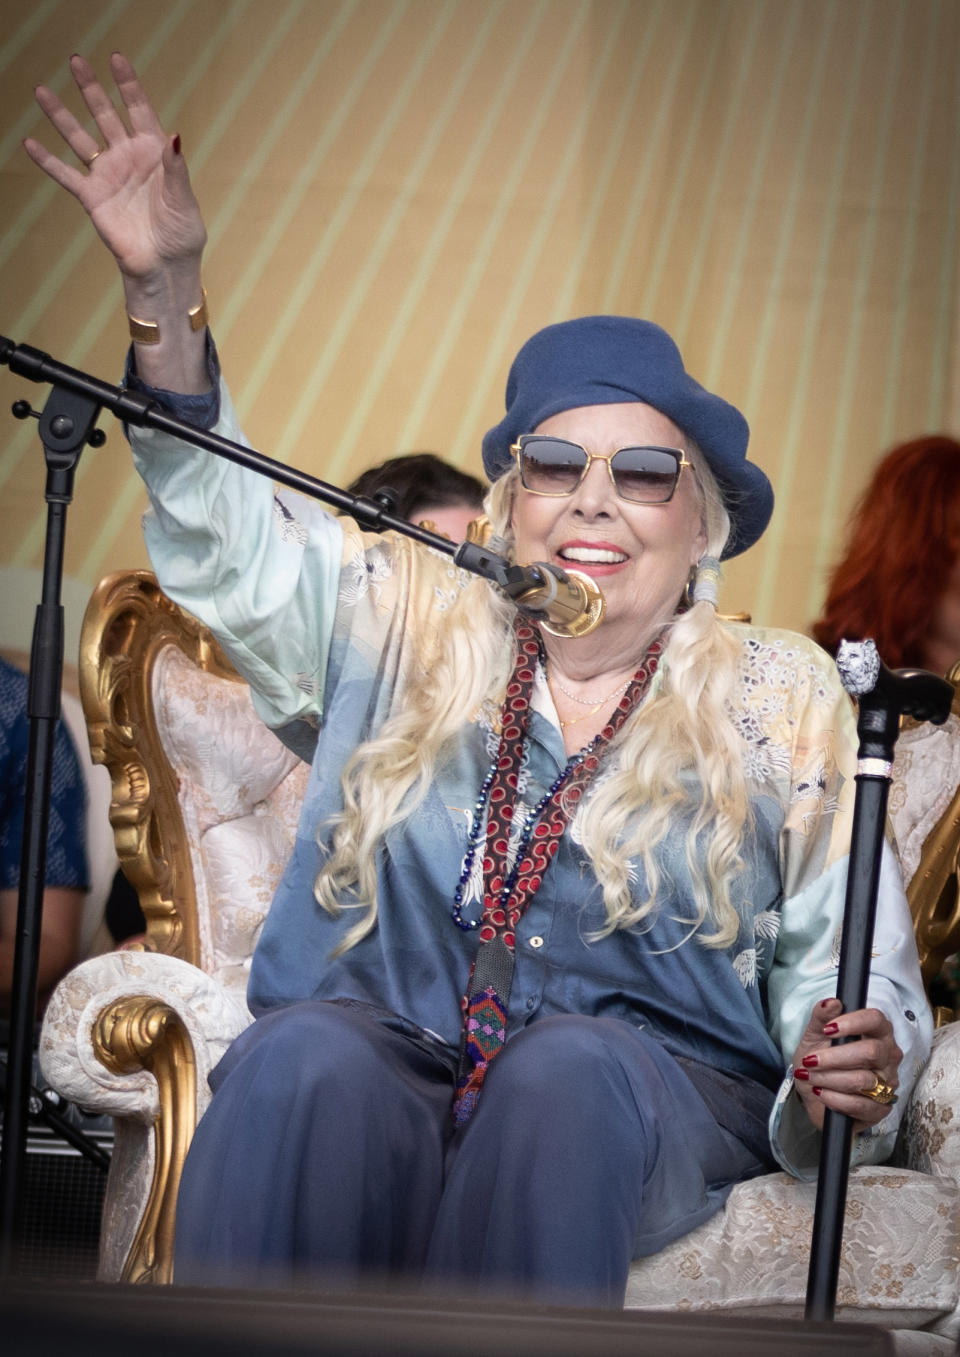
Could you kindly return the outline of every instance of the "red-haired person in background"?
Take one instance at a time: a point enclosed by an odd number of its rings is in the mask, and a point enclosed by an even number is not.
[[[834,572],[821,615],[811,629],[817,642],[834,654],[841,639],[873,639],[884,662],[892,668],[918,667],[946,675],[960,658],[960,442],[947,436],[929,435],[898,445],[883,458],[851,516],[845,553]],[[920,727],[911,734],[923,744],[912,755],[909,804],[903,804],[895,816],[906,878],[916,870],[920,845],[954,794],[958,761],[956,746],[960,731],[956,716],[944,728]],[[960,956],[949,956],[930,990],[931,1003],[960,1010]],[[901,754],[911,735],[905,732],[900,744]]]
[[[919,667],[945,674],[960,657],[960,442],[945,436],[931,434],[896,446],[880,463],[850,519],[847,548],[833,574],[822,613],[811,629],[815,639],[833,654],[841,639],[873,639],[888,667]]]

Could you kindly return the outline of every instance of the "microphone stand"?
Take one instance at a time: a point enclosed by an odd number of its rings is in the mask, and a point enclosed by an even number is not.
[[[11,1272],[22,1225],[21,1185],[23,1180],[47,839],[54,730],[59,716],[63,658],[61,590],[66,508],[72,499],[74,470],[84,445],[102,446],[106,435],[94,427],[103,407],[127,424],[158,429],[350,514],[362,527],[375,531],[394,530],[453,558],[455,564],[496,584],[538,621],[554,615],[545,611],[556,599],[558,586],[571,587],[570,577],[549,565],[514,565],[484,545],[468,541],[458,544],[396,516],[390,495],[362,498],[280,463],[251,448],[184,423],[147,396],[102,381],[89,374],[67,366],[36,349],[0,336],[0,361],[18,376],[54,387],[38,421],[48,469],[46,496],[49,505],[41,603],[37,611],[31,654],[28,711],[30,720],[24,829],[10,1026],[10,1049],[0,1163],[0,1276]],[[575,598],[556,602],[563,624],[588,607],[578,586]],[[25,401],[16,401],[12,411],[19,419],[36,415]],[[602,595],[589,601],[593,626],[602,614]]]
[[[17,920],[11,1000],[8,1061],[0,1154],[0,1274],[13,1272],[22,1223],[21,1193],[24,1171],[43,896],[45,883],[48,821],[55,732],[60,713],[63,649],[62,571],[67,507],[72,499],[75,468],[85,445],[101,446],[105,436],[94,427],[99,411],[98,402],[80,391],[55,388],[38,418],[47,469],[45,496],[48,506],[41,599],[36,611],[31,650],[28,702],[29,731]],[[13,412],[22,419],[34,413],[26,402],[17,402]]]
[[[837,662],[846,690],[859,697],[858,737],[859,747],[850,854],[838,975],[837,995],[846,1013],[864,1008],[866,1002],[888,796],[895,747],[902,714],[941,725],[949,714],[954,691],[952,683],[922,670],[888,670],[881,664],[872,640],[855,646],[843,641]],[[851,1117],[826,1108],[822,1136],[804,1318],[813,1321],[833,1321],[836,1299],[853,1127]],[[839,1038],[834,1046],[859,1038]]]

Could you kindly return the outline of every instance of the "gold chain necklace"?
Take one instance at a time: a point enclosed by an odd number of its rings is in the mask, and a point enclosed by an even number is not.
[[[577,717],[566,720],[558,717],[561,731],[584,720],[596,714],[604,704],[602,703],[595,708]]]
[[[559,717],[561,731],[597,714],[609,701],[623,693],[632,681],[632,675],[626,682],[597,702],[581,698],[569,691],[555,675],[552,680],[567,697],[581,705],[590,705],[590,710],[575,718],[565,720]],[[544,665],[544,670],[548,685],[551,686],[551,679],[548,669]]]

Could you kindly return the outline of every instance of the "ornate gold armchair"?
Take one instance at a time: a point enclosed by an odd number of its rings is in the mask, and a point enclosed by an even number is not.
[[[90,600],[81,636],[81,690],[93,757],[108,766],[112,782],[111,816],[119,860],[138,893],[146,921],[146,935],[136,949],[108,953],[68,974],[44,1015],[42,1062],[63,1094],[81,1105],[115,1116],[115,1144],[104,1209],[100,1272],[107,1280],[170,1281],[173,1222],[180,1170],[197,1121],[209,1100],[206,1077],[235,1036],[252,1020],[245,1003],[246,972],[257,934],[291,845],[308,769],[257,720],[247,690],[208,633],[165,597],[148,571],[107,577]]]
[[[243,997],[250,955],[292,841],[308,770],[257,720],[247,691],[204,630],[167,600],[147,572],[105,579],[90,601],[82,638],[82,690],[94,757],[109,766],[113,785],[112,817],[120,859],[139,893],[148,926],[141,948],[94,958],[66,976],[47,1008],[40,1055],[47,1078],[69,1099],[116,1117],[116,1142],[104,1214],[101,1278],[170,1281],[175,1199],[181,1166],[195,1125],[209,1098],[206,1076],[234,1037],[252,1020]],[[934,1052],[911,1100],[896,1165],[852,1171],[836,1314],[905,1329],[930,1328],[929,1351],[951,1352],[960,1321],[960,1114],[960,1023],[938,1028]],[[777,1173],[736,1186],[723,1213],[630,1271],[628,1306],[780,1314],[792,1320],[802,1314],[815,1187]],[[960,794],[943,793],[944,774],[919,778],[935,764],[927,726],[902,736],[903,765],[927,790],[908,799],[902,774],[890,797],[896,825],[909,850],[920,835],[911,890],[925,972],[931,975],[956,943]],[[960,787],[960,716],[938,735],[947,769],[957,763],[953,787]]]

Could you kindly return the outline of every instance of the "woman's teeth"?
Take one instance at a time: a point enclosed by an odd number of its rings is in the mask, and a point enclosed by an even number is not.
[[[559,555],[565,560],[599,564],[606,563],[619,563],[628,560],[627,554],[618,551],[594,548],[569,547],[560,550]]]

